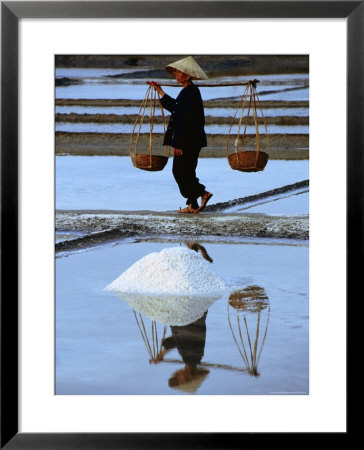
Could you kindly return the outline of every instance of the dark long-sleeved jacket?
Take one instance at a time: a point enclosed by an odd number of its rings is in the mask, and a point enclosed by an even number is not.
[[[161,98],[161,103],[164,108],[171,112],[171,116],[169,122],[164,138],[163,145],[169,145],[175,148],[181,149],[191,147],[205,147],[207,143],[206,135],[204,130],[205,120],[202,98],[198,87],[192,84],[183,88],[177,98],[175,99],[166,94]]]

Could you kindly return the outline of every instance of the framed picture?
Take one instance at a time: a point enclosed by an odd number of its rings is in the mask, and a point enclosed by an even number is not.
[[[340,437],[347,437],[343,417],[345,413],[343,406],[347,402],[344,388],[345,367],[341,368],[340,389],[337,390],[337,404],[340,405],[337,422],[342,424],[336,429],[323,424],[321,430],[319,424],[317,430],[308,425],[306,430],[304,426],[296,427],[291,424],[287,428],[274,420],[268,425],[253,427],[249,421],[240,428],[236,415],[242,407],[244,401],[249,409],[254,399],[258,411],[269,405],[268,410],[275,407],[275,402],[280,401],[285,410],[292,403],[288,398],[294,398],[302,408],[305,397],[316,397],[317,391],[315,382],[308,388],[308,379],[303,375],[302,389],[288,389],[287,392],[252,391],[248,392],[239,389],[219,389],[216,386],[204,392],[201,386],[209,386],[205,380],[209,370],[212,370],[211,361],[200,368],[199,379],[189,384],[186,392],[191,393],[188,389],[198,390],[207,396],[165,396],[160,394],[171,393],[166,390],[167,384],[161,388],[153,377],[154,375],[148,376],[151,388],[137,375],[137,369],[134,378],[130,371],[124,370],[127,363],[120,359],[119,368],[122,368],[119,376],[127,378],[129,385],[134,387],[130,391],[120,389],[115,392],[99,389],[91,378],[87,382],[87,389],[83,390],[85,385],[77,383],[77,377],[82,378],[82,365],[88,365],[88,358],[80,358],[80,354],[75,357],[71,356],[72,346],[78,346],[77,338],[72,343],[66,342],[69,336],[76,336],[75,333],[77,321],[82,321],[82,315],[77,312],[77,305],[67,303],[68,313],[53,306],[53,300],[46,295],[40,294],[40,299],[34,299],[34,292],[43,292],[42,282],[53,285],[56,281],[55,296],[71,300],[69,293],[73,291],[79,302],[78,286],[72,281],[72,273],[83,267],[83,272],[80,271],[80,280],[83,279],[88,283],[86,276],[89,269],[95,270],[84,261],[54,273],[53,267],[44,266],[37,253],[37,245],[39,244],[39,233],[36,231],[37,225],[44,230],[52,228],[52,234],[59,218],[58,216],[49,218],[46,225],[38,223],[46,216],[43,213],[35,214],[32,210],[36,204],[36,212],[44,207],[49,217],[48,206],[59,200],[61,207],[53,204],[56,209],[77,209],[77,205],[73,208],[65,200],[64,204],[50,190],[43,196],[44,186],[49,186],[49,181],[45,181],[45,172],[53,166],[54,153],[48,154],[42,150],[49,147],[48,144],[43,146],[41,135],[39,135],[39,156],[35,157],[35,167],[29,158],[29,151],[27,156],[20,152],[21,145],[28,144],[29,129],[27,129],[26,118],[33,114],[30,110],[18,110],[18,101],[31,93],[36,104],[39,91],[32,92],[32,82],[36,86],[36,78],[47,78],[51,71],[53,76],[49,83],[54,83],[54,66],[59,83],[77,83],[76,77],[69,77],[70,71],[57,72],[57,62],[63,57],[63,64],[58,64],[58,67],[65,67],[71,54],[82,56],[78,48],[85,48],[82,33],[79,34],[81,46],[73,37],[77,36],[77,27],[83,25],[77,19],[85,20],[85,29],[97,26],[97,24],[103,22],[103,27],[110,23],[110,38],[117,39],[117,27],[111,25],[117,19],[124,19],[123,26],[129,29],[129,35],[134,37],[134,33],[144,36],[152,36],[159,43],[163,34],[162,31],[153,35],[153,27],[164,29],[166,36],[173,36],[173,30],[183,28],[184,19],[195,23],[190,23],[189,33],[197,36],[199,26],[203,36],[208,36],[208,28],[220,21],[239,26],[239,20],[250,20],[251,24],[245,23],[247,31],[254,34],[254,27],[252,26],[256,21],[257,30],[262,30],[259,19],[274,23],[275,20],[292,20],[297,31],[299,28],[297,19],[321,19],[322,20],[340,19],[342,25],[346,21],[347,24],[347,45],[346,48],[339,44],[336,52],[342,56],[347,53],[347,103],[340,97],[335,100],[339,111],[336,115],[343,119],[343,109],[346,108],[347,122],[342,121],[343,130],[338,130],[338,122],[335,122],[335,132],[332,130],[328,142],[336,141],[342,143],[346,134],[346,160],[342,149],[342,162],[341,166],[336,160],[340,158],[340,151],[333,149],[334,158],[314,159],[310,168],[310,179],[313,173],[313,193],[319,177],[317,177],[317,166],[327,160],[325,169],[340,174],[340,167],[346,167],[346,173],[342,173],[341,188],[346,181],[346,197],[334,189],[332,195],[339,195],[339,198],[335,197],[340,205],[347,204],[346,225],[342,210],[335,226],[342,234],[335,249],[343,252],[343,231],[348,240],[344,244],[347,246],[348,256],[346,260],[341,253],[340,264],[334,265],[341,278],[341,286],[336,286],[337,297],[333,301],[336,311],[345,311],[345,289],[347,289],[347,299],[356,291],[361,265],[354,264],[354,260],[361,256],[362,245],[358,245],[362,237],[362,183],[361,182],[362,156],[356,149],[361,148],[363,143],[361,124],[362,123],[362,107],[360,103],[360,95],[363,91],[362,64],[363,44],[360,32],[363,24],[364,8],[362,2],[194,2],[186,6],[186,2],[2,2],[2,330],[1,346],[2,346],[1,444],[5,448],[38,448],[42,446],[56,448],[139,448],[153,446],[160,449],[166,446],[179,448],[196,447],[197,448],[221,447],[221,448],[241,448],[241,440],[244,439],[244,447],[253,447],[258,441],[260,446],[262,440],[293,431],[304,433],[303,439],[309,439],[310,432],[340,432]],[[171,343],[180,330],[176,330],[176,323],[166,321],[166,324],[172,324],[169,337],[164,335],[152,321],[152,341],[157,333],[163,337],[160,343],[156,342],[157,351],[155,352],[154,344],[144,331],[143,312],[137,309],[134,297],[130,301],[134,311],[134,328],[130,327],[126,332],[138,334],[140,342],[143,342],[152,362],[156,364],[155,374],[161,366],[158,359],[164,358],[171,376],[169,387],[177,383],[178,387],[181,383],[181,373],[174,372],[180,362],[164,356],[168,353],[167,342]],[[46,390],[52,389],[54,396],[48,403],[41,403],[41,395],[39,395],[42,412],[39,412],[39,417],[52,416],[56,408],[62,411],[65,422],[54,428],[45,425],[35,418],[33,428],[29,425],[31,421],[25,422],[21,418],[19,426],[19,418],[22,417],[23,400],[27,397],[27,393],[33,389],[32,395],[27,398],[33,400],[26,405],[27,417],[30,417],[31,404],[36,401],[38,389],[37,380],[24,380],[24,375],[20,376],[29,365],[37,368],[34,370],[35,379],[39,373],[39,379],[44,382],[46,373],[48,378]],[[110,401],[114,417],[120,407],[126,409],[121,413],[122,420],[126,420],[129,414],[131,426],[120,425],[119,429],[113,421],[110,427],[95,429],[94,425],[89,429],[83,425],[88,418],[81,419],[82,425],[75,423],[68,428],[70,421],[64,416],[67,410],[71,419],[75,411],[82,411],[75,405],[78,400],[91,411],[93,409],[97,417]],[[42,117],[49,117],[49,121],[42,119],[42,124],[52,134],[55,126],[57,134],[53,145],[58,154],[71,151],[63,134],[70,130],[64,129],[64,114],[79,114],[79,113],[61,109],[70,105],[61,105],[62,101],[57,101],[57,98],[62,99],[62,96],[56,96],[56,105],[52,104]],[[110,261],[110,255],[103,255],[104,260],[97,267],[103,278],[111,283],[133,260],[157,249],[162,250],[151,241],[148,244],[140,244],[138,252],[135,252],[133,243],[132,258],[126,258],[120,265],[117,260]],[[43,66],[37,57],[37,52],[32,53],[31,46],[37,49],[36,42],[40,38],[44,41],[45,34],[49,37],[49,47],[52,41],[51,33],[57,33],[57,20],[62,19],[63,25],[68,24],[69,35],[64,34],[64,46],[54,46],[50,53],[56,55],[51,64],[49,59],[46,59]],[[237,344],[242,329],[239,329],[239,312],[243,303],[246,309],[246,296],[252,293],[252,290],[237,289],[234,295],[230,295],[228,306],[232,307],[227,316],[227,326],[230,325],[232,340]],[[266,286],[257,286],[247,279],[242,283],[245,287],[254,288],[252,296],[260,302],[259,311],[249,312],[260,321],[268,324],[270,315],[267,316],[269,296],[264,289]],[[320,121],[319,112],[325,114],[320,108],[312,108],[315,115],[311,116],[311,95],[314,100],[319,72],[316,71],[316,56],[310,57],[310,141],[313,127],[313,136],[320,134],[317,131],[317,120]],[[44,332],[38,331],[37,322],[48,322],[49,313],[56,313],[55,323],[48,324],[48,332],[55,329],[63,331],[55,336],[56,350],[53,368],[42,353],[44,351],[54,353],[54,342],[48,342],[44,345]],[[51,179],[56,175],[64,177],[64,184],[62,186],[70,186],[80,175],[81,165],[72,176],[72,166],[59,169],[56,162]],[[227,414],[231,424],[224,423],[207,415],[207,422],[203,418],[198,422],[197,417],[205,416],[205,413],[198,412],[199,408],[203,410],[221,409],[229,405],[230,411]],[[109,369],[107,354],[89,342],[81,349],[84,355],[86,348],[98,355],[94,360],[98,359],[100,368]],[[205,259],[211,259],[210,249],[193,240],[194,231],[191,236],[187,236],[185,249],[199,250],[200,254],[205,254]],[[138,47],[129,45],[134,51],[124,53],[125,57],[128,55],[160,56],[161,59],[152,66],[153,71],[158,63],[164,67],[164,57],[158,52],[138,50]],[[253,364],[256,358],[247,358],[243,349],[236,345],[245,364],[245,369],[254,376],[258,376],[259,366]],[[166,44],[160,48],[167,55],[187,54],[183,51],[183,31],[175,39],[176,53],[169,51],[173,46]],[[54,257],[54,240],[50,239],[51,234],[44,234],[43,248],[46,250],[38,253]],[[43,22],[47,27],[39,26],[40,35],[28,46],[23,37],[31,34],[34,26]],[[29,67],[29,57],[34,58],[34,67],[39,67],[31,74],[31,79],[24,79],[19,70]],[[331,323],[326,324],[327,335],[332,336],[333,330],[340,323],[334,311],[331,316]],[[24,245],[28,245],[33,236],[28,231],[24,233],[24,226],[21,222],[27,218],[27,226],[30,224],[34,239],[30,251],[23,252]],[[321,261],[329,258],[328,254],[317,256],[321,268],[310,257],[311,271],[323,270]],[[155,417],[152,419],[153,401],[158,403],[158,413],[156,415],[165,425],[156,427]],[[33,327],[32,350],[27,346],[22,335],[29,336],[29,324]],[[300,367],[298,361],[292,360],[291,368],[294,366],[297,371],[308,373],[308,362]],[[315,345],[321,349],[322,341],[310,336],[310,352],[314,353]],[[222,261],[229,261],[229,256],[214,243],[211,247],[221,256]],[[345,67],[334,67],[343,88],[342,80],[345,80]],[[316,231],[317,220],[311,222],[313,246],[318,243]],[[213,50],[211,49],[211,58],[219,54],[223,62],[223,56],[229,54],[219,51],[215,43]],[[196,51],[189,54],[206,55],[208,50],[203,53],[202,48],[208,49],[208,44],[202,47],[196,44]],[[114,301],[115,314],[125,314],[129,306],[117,311],[120,300]],[[90,61],[92,55],[105,55],[104,46],[87,55]],[[118,175],[113,173],[110,165],[102,175],[104,179]],[[77,186],[76,182],[72,188],[82,196],[82,189],[90,190],[90,186]],[[233,44],[229,60],[235,60],[232,56],[243,53],[236,50],[239,46]],[[29,182],[37,188],[27,195],[22,186],[29,186]],[[79,97],[79,85],[75,85],[71,95],[75,100]],[[206,331],[206,324],[199,324],[199,337],[201,337],[200,329],[209,338],[209,330]],[[308,77],[299,77],[300,86],[294,86],[299,89],[305,89],[304,84]],[[304,322],[307,327],[308,310],[301,310],[301,318],[305,316]],[[129,198],[139,202],[142,201],[131,191],[128,194]],[[174,424],[169,413],[171,407],[176,409]],[[345,360],[345,349],[340,347],[340,362]],[[304,263],[295,259],[297,274]],[[310,370],[314,371],[317,361],[310,358]],[[316,306],[310,304],[310,315],[316,316]],[[234,333],[232,320],[237,319],[238,331]],[[226,344],[222,335],[221,342],[224,341],[221,347],[215,345],[220,353]],[[77,123],[77,116],[72,127],[82,129],[82,124]],[[44,158],[46,170],[36,165]],[[137,65],[133,60],[128,62],[127,70]],[[89,302],[87,308],[95,308],[94,311],[97,314],[97,305]],[[28,286],[35,289],[30,298],[29,293],[25,292]],[[306,126],[304,111],[298,111],[298,115],[304,116],[301,122]],[[123,357],[133,366],[127,350]],[[34,19],[34,22],[28,25],[26,20],[21,24],[20,19]],[[37,310],[31,321],[23,319]],[[136,339],[130,341],[133,348],[130,352],[135,352]],[[69,360],[77,370],[69,372]],[[334,286],[326,288],[329,296],[334,291]],[[247,258],[254,260],[258,256],[254,254],[247,254]],[[248,336],[247,344],[251,349],[252,336]],[[111,70],[106,76],[121,75]],[[110,201],[110,206],[105,209],[118,209]],[[342,337],[345,336],[345,329],[337,332]],[[38,345],[41,351],[37,354],[33,348]],[[201,314],[197,314],[195,322],[201,321]],[[300,50],[297,53],[304,53],[303,58],[308,60],[308,55]],[[321,253],[329,251],[327,247],[321,247]],[[116,349],[114,348],[109,357],[115,357]],[[280,258],[288,263],[289,259],[286,255]],[[29,217],[35,217],[35,223],[29,222]],[[313,323],[312,329],[317,329],[317,320]],[[164,194],[156,192],[160,201]],[[267,329],[260,330],[261,339]],[[305,295],[308,297],[308,285],[305,286]],[[83,305],[87,305],[87,298],[82,298]],[[116,84],[104,82],[115,89]],[[56,121],[54,122],[54,106],[56,106]],[[331,127],[323,124],[323,129],[326,131]],[[237,279],[233,273],[231,277],[235,284]],[[250,399],[240,395],[253,394]],[[230,40],[225,38],[221,48]],[[91,112],[91,114],[103,114],[102,111]],[[109,269],[118,265],[122,270],[116,268],[111,271]],[[70,213],[65,220],[73,220]],[[118,257],[123,258],[126,253],[121,252]],[[100,254],[92,252],[96,260]],[[125,352],[125,347],[120,345],[120,351]],[[177,323],[182,329],[186,323]],[[288,52],[293,60],[294,51]],[[295,329],[295,323],[291,323],[291,330]],[[165,342],[164,349],[157,346]],[[324,179],[333,182],[329,175]],[[36,267],[41,267],[41,277]],[[310,277],[315,278],[315,273],[310,272]],[[27,303],[22,302],[22,298],[27,297]],[[300,348],[300,342],[295,343],[297,349]],[[274,257],[270,263],[270,267],[274,265]],[[322,300],[322,308],[326,305],[326,301]],[[102,309],[98,310],[102,321]],[[292,340],[298,335],[292,332]],[[231,387],[234,386],[234,380],[231,378]],[[313,89],[311,93],[311,81],[313,80]],[[127,221],[121,227],[127,228]],[[210,323],[216,323],[217,316]],[[307,348],[308,340],[302,346]],[[271,49],[266,53],[275,54]],[[83,131],[90,133],[90,130],[84,128]],[[63,236],[62,243],[68,242]],[[273,323],[270,327],[281,326]],[[291,376],[290,370],[284,375]],[[264,29],[269,34],[269,26]],[[192,48],[190,43],[187,48],[189,51]],[[40,312],[44,308],[44,318]],[[50,103],[38,103],[43,105],[50,105]],[[148,209],[148,203],[145,203],[145,209]],[[173,244],[173,248],[182,248]],[[67,255],[61,261],[67,261]],[[229,383],[228,377],[223,382]],[[315,137],[312,138],[316,148]],[[37,415],[37,410],[34,410],[34,416]],[[62,164],[68,157],[62,159]],[[259,256],[264,246],[261,246]],[[327,279],[322,275],[322,281]],[[67,288],[62,292],[62,286]],[[260,348],[255,350],[265,352]],[[119,386],[127,385],[121,382]],[[214,106],[209,104],[207,109]],[[347,277],[344,276],[346,267]],[[139,48],[143,48],[143,41]],[[115,55],[114,49],[110,53]],[[152,95],[152,88],[148,94]],[[282,288],[282,295],[284,296],[284,289]],[[318,315],[322,319],[325,315]],[[111,296],[108,297],[111,305]],[[20,355],[17,353],[20,346]],[[68,359],[67,365],[63,362]],[[121,394],[123,397],[112,394]],[[60,273],[62,279],[57,277]],[[54,378],[48,376],[52,373]],[[164,196],[169,201],[168,195]],[[212,428],[211,423],[216,423]],[[333,54],[332,49],[328,53]],[[328,265],[332,269],[332,263]],[[214,336],[213,330],[210,336]],[[267,394],[273,394],[267,398]],[[210,427],[206,423],[210,421]],[[325,230],[319,231],[324,234]],[[112,272],[114,277],[110,278]],[[83,87],[87,88],[87,83]],[[81,114],[85,115],[85,110]]]

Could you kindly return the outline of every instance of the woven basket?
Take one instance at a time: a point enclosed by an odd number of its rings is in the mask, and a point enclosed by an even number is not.
[[[163,156],[144,154],[136,154],[132,156],[132,160],[134,167],[144,170],[149,171],[161,171],[166,165],[168,161],[168,156]]]
[[[243,152],[233,153],[228,156],[228,161],[230,166],[233,170],[237,170],[247,172],[253,172],[262,171],[265,167],[268,161],[269,156],[268,153],[260,151],[258,155],[256,151],[241,151]]]

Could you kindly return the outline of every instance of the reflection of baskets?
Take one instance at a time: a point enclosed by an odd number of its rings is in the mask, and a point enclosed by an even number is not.
[[[157,98],[157,93],[152,86],[149,86],[144,99],[142,103],[130,137],[129,151],[134,167],[144,170],[151,171],[159,171],[163,169],[167,163],[170,151],[169,147],[164,147],[160,144],[159,146],[152,143],[153,134],[154,120]],[[160,103],[158,93],[158,103],[161,109],[163,127],[166,131],[166,119],[164,115],[163,109]],[[148,132],[142,132],[146,117],[149,117]]]
[[[139,320],[136,312],[134,310],[134,315],[141,335],[146,348],[150,358],[149,363],[156,363],[162,359],[163,359],[162,352],[162,343],[164,339],[166,334],[167,328],[165,325],[163,328],[163,332],[161,340],[158,339],[158,333],[156,321],[152,321],[151,328],[151,335],[149,338],[144,321],[142,316],[139,312]]]
[[[267,295],[265,291],[262,287],[252,285],[242,290],[236,291],[229,295],[229,304],[234,308],[238,310],[248,311],[252,312],[256,312],[266,308],[269,304],[269,300]]]
[[[256,376],[260,375],[257,368],[266,337],[268,328],[270,310],[268,297],[264,289],[258,286],[250,286],[241,291],[236,291],[231,294],[227,305],[229,326],[235,343],[249,374]],[[266,309],[268,306],[267,320],[263,338],[260,337],[261,333],[260,327],[262,310]],[[253,339],[254,335],[249,333],[247,317],[254,323],[254,317],[257,317],[257,319],[254,342]],[[236,325],[233,327],[230,316],[230,307],[235,308],[236,320]],[[242,325],[240,319],[241,315],[243,317],[244,327]],[[245,315],[244,312],[255,313]],[[237,330],[234,332],[234,328]]]
[[[244,93],[240,101],[236,112],[234,116],[228,133],[226,150],[229,164],[232,169],[247,172],[255,172],[264,170],[269,157],[270,144],[265,120],[256,90],[256,84],[259,80],[253,80],[248,83]],[[247,126],[254,122],[255,132],[255,150],[250,150],[245,148],[245,138],[247,134]],[[259,127],[264,126],[265,136],[265,140],[261,141]],[[243,120],[244,118],[244,125],[243,132],[241,132]],[[240,118],[236,119],[239,112]],[[236,131],[233,127],[237,127]]]

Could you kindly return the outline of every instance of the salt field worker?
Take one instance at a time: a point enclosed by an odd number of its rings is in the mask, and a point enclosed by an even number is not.
[[[196,175],[198,159],[201,148],[207,145],[206,135],[204,130],[205,120],[202,98],[198,87],[193,84],[192,80],[199,79],[207,79],[206,74],[193,58],[189,56],[166,66],[166,70],[176,78],[177,83],[182,84],[183,88],[175,100],[164,92],[159,84],[155,82],[151,82],[154,88],[161,96],[161,103],[164,108],[171,112],[169,123],[164,138],[163,145],[170,145],[173,149],[174,154],[172,171],[180,190],[181,195],[186,198],[187,207],[178,211],[180,213],[197,213],[203,210],[212,196],[199,181]],[[198,197],[201,197],[201,205],[198,204]]]

